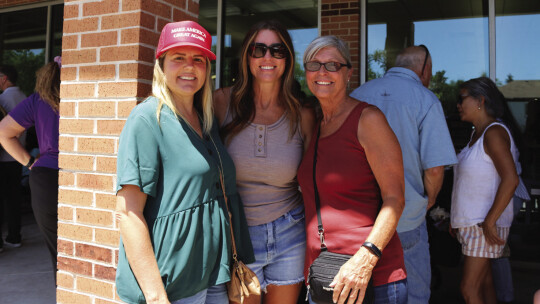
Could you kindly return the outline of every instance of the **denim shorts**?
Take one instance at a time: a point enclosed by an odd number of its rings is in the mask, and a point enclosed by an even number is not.
[[[374,287],[374,304],[404,304],[408,303],[408,289],[407,279],[402,280]],[[309,294],[309,303],[312,304],[317,304],[311,300],[311,296]]]
[[[256,262],[247,265],[257,276],[260,282],[262,291],[266,291],[266,285],[291,285],[304,281],[303,272],[305,256],[306,243],[304,209],[303,205],[293,209],[277,219],[269,223],[249,227],[249,231],[255,255]]]
[[[203,290],[192,296],[175,301],[170,304],[229,304],[227,289],[225,284],[220,284],[218,285],[212,286],[204,290]]]

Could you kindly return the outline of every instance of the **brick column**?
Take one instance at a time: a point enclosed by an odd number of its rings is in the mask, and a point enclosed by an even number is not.
[[[334,35],[342,39],[347,42],[351,55],[351,59],[354,71],[350,81],[350,90],[354,89],[359,86],[360,78],[360,68],[366,68],[360,65],[359,60],[360,56],[359,41],[359,21],[359,1],[341,0],[321,0],[321,35]]]
[[[58,278],[57,303],[121,303],[116,293],[114,280],[117,262],[119,237],[118,224],[114,216],[116,180],[116,155],[118,148],[118,138],[127,117],[134,106],[150,94],[155,50],[161,29],[167,22],[198,18],[199,0],[108,0],[94,1],[82,0],[70,1],[66,0],[64,10],[64,32],[62,50],[63,61],[61,89],[59,159],[60,169],[58,207]]]

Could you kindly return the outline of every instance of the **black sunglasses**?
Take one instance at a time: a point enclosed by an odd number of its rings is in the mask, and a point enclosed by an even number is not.
[[[268,49],[270,52],[271,56],[277,59],[281,59],[286,58],[288,54],[288,50],[283,43],[276,43],[269,46],[263,43],[251,43],[248,48],[248,53],[251,57],[256,58],[261,58],[265,56]]]
[[[304,68],[308,71],[315,72],[320,70],[321,66],[324,66],[327,71],[330,72],[336,72],[338,71],[343,67],[351,68],[352,67],[350,63],[344,64],[337,62],[329,62],[323,63],[315,61],[310,61],[305,63],[304,64]]]
[[[472,96],[468,94],[460,94],[459,96],[458,94],[457,104],[462,104],[463,102],[466,98]]]
[[[424,62],[422,67],[422,71],[421,74],[423,74],[427,63],[428,58],[430,55],[430,53],[428,49],[425,45],[422,44],[418,46],[421,47],[425,50],[425,57]]]

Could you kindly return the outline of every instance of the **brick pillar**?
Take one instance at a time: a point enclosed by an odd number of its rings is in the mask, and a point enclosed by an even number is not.
[[[350,51],[352,64],[354,71],[350,81],[350,90],[352,90],[359,86],[360,80],[360,68],[366,68],[360,65],[359,31],[360,27],[359,22],[359,1],[341,0],[321,0],[321,35],[334,35],[342,39],[347,42]]]
[[[116,155],[118,147],[118,138],[127,117],[134,106],[150,94],[155,50],[161,29],[167,22],[198,18],[199,0],[104,0],[98,1],[77,0],[65,2],[62,54],[63,58],[60,115],[60,167],[58,207],[58,278],[57,303],[120,303],[114,284],[117,261],[119,236],[118,225],[114,215],[116,180]]]

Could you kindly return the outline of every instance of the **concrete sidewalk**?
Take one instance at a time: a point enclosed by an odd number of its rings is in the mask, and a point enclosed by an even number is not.
[[[31,212],[23,215],[22,223],[23,245],[19,248],[4,247],[4,252],[0,253],[0,304],[51,304],[56,302],[54,277],[48,251]],[[540,288],[540,263],[536,257],[533,261],[525,261],[511,260],[515,294],[514,304],[531,304],[534,292]],[[455,267],[439,267],[441,282],[432,294],[431,304],[451,304],[464,303],[459,292],[459,285],[461,277],[461,266]],[[515,254],[530,249],[530,243],[528,247],[516,247]]]
[[[22,219],[22,236],[23,234],[22,246],[18,248],[11,248],[4,245],[4,251],[0,253],[0,303],[3,304],[49,304],[56,303],[56,294],[54,276],[49,254],[42,236],[33,217],[33,213],[25,213]]]

